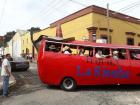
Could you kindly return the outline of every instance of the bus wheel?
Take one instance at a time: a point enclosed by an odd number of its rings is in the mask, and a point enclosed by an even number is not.
[[[76,88],[76,84],[75,80],[72,79],[72,78],[66,77],[68,78],[64,78],[61,84],[61,89],[68,91],[71,91],[75,89]]]

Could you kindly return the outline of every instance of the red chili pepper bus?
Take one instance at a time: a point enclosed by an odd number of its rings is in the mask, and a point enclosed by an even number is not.
[[[67,39],[55,38],[57,39],[49,38],[47,36],[46,40],[41,40],[41,42],[38,51],[38,70],[41,81],[46,84],[51,85],[60,85],[62,89],[69,91],[75,89],[77,85],[78,86],[83,85],[109,85],[128,84],[140,84],[140,47],[138,46],[126,46],[118,45],[95,43],[87,41],[78,41],[72,40],[72,38]],[[82,55],[80,54],[81,52],[79,51],[83,51]],[[98,52],[100,52],[101,53],[97,56]]]

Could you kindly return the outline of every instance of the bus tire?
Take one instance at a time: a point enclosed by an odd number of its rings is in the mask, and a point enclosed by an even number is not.
[[[61,83],[61,89],[65,90],[66,91],[72,91],[76,89],[77,85],[74,79],[70,78],[71,77],[67,77],[63,79]]]

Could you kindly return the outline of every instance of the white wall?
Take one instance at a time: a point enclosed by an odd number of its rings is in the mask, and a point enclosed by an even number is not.
[[[18,40],[13,42],[13,57],[20,57],[20,56],[22,52],[21,51],[21,40],[20,39]]]

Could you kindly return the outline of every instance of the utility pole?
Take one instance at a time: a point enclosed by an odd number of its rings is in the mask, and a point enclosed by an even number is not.
[[[4,56],[5,44],[5,35],[3,38],[3,54]]]
[[[107,3],[107,35],[108,33],[107,38],[108,42],[106,43],[110,43],[110,28],[109,30],[110,26],[110,22],[109,13],[109,3]]]
[[[14,49],[13,51],[14,47],[14,43],[13,45],[14,42],[12,37],[11,41],[12,39],[12,58],[14,54]]]

